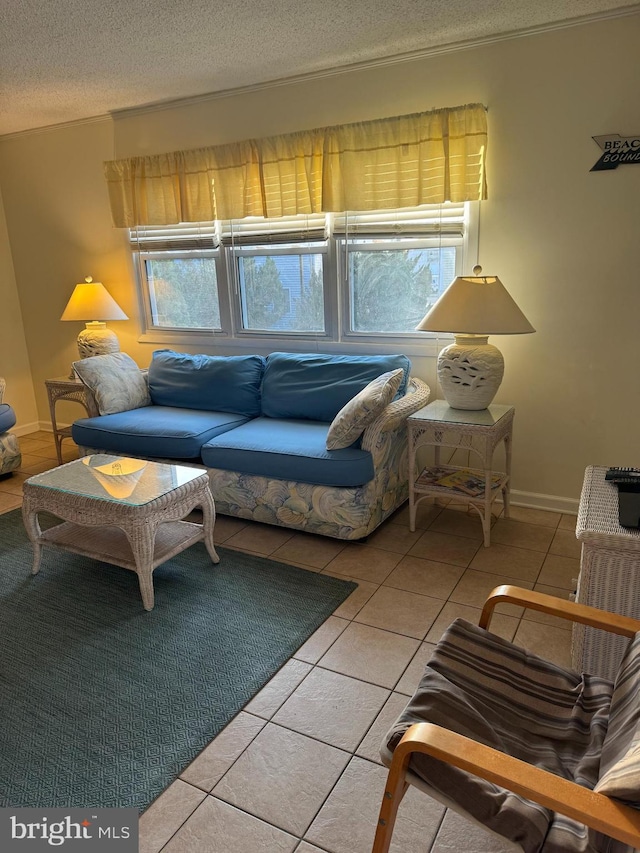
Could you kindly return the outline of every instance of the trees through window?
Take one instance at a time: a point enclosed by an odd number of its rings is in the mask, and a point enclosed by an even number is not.
[[[311,336],[347,342],[359,338],[414,335],[417,324],[458,273],[462,272],[472,230],[468,203],[355,215],[294,217],[283,220],[242,220],[238,223],[204,223],[132,230],[132,247],[140,259],[140,283],[148,328],[174,332],[177,340],[199,330],[232,337],[247,335],[285,338]]]

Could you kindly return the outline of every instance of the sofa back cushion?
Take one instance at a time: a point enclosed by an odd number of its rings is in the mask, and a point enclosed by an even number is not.
[[[344,406],[369,383],[384,373],[402,368],[404,376],[397,393],[401,396],[405,394],[411,363],[405,355],[358,356],[346,355],[282,353],[278,352],[268,355],[262,386],[262,412],[265,417],[306,419],[330,423]]]
[[[152,402],[156,405],[211,411],[235,413],[251,417],[258,416],[261,412],[260,389],[265,363],[264,358],[256,355],[240,356],[221,356],[193,355],[166,350],[155,351],[149,370],[149,389]]]

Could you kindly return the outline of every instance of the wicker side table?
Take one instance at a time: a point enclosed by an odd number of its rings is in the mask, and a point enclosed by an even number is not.
[[[56,410],[56,405],[59,400],[78,403],[83,406],[88,416],[90,417],[98,414],[97,410],[93,411],[83,383],[78,379],[66,377],[60,377],[45,380],[49,405],[52,427],[58,463],[62,465],[62,442],[64,438],[71,438],[71,427],[62,427],[57,425]]]
[[[631,617],[640,618],[640,531],[621,527],[618,522],[618,487],[604,480],[607,468],[591,466],[586,469],[579,507],[576,535],[582,546],[576,601]],[[573,626],[572,643],[572,661],[575,669],[614,679],[628,641],[628,639],[577,624]]]
[[[203,541],[213,563],[219,563],[213,540],[215,509],[206,470],[181,466],[100,455],[80,459],[30,478],[24,484],[22,512],[26,530],[34,550],[32,574],[39,572],[43,546],[49,546],[79,554],[137,572],[144,610],[152,610],[154,606],[153,572],[155,568],[197,542]],[[120,475],[135,481],[134,489],[123,488],[117,473],[114,486],[105,480],[104,469],[113,465],[116,472],[128,462],[136,462],[145,467],[138,479],[133,475]],[[42,531],[37,514],[46,510],[64,521],[60,524]],[[202,524],[182,520],[196,507],[202,508]],[[92,459],[102,463],[101,478],[94,477],[90,465]]]
[[[416,506],[424,498],[452,497],[468,504],[479,514],[482,524],[485,548],[490,546],[491,507],[494,500],[502,493],[505,519],[509,517],[510,505],[511,447],[515,410],[513,406],[494,404],[481,411],[452,409],[444,400],[437,400],[409,416],[407,420],[408,440],[410,530],[415,531]],[[477,475],[484,484],[483,494],[474,496],[467,494],[457,488],[418,482],[416,459],[418,449],[424,446],[434,447],[434,468],[445,468],[451,472],[467,470]],[[481,467],[474,469],[440,465],[440,455],[443,448],[468,450],[478,459]],[[493,467],[494,452],[502,442],[505,447],[505,472],[496,472]]]

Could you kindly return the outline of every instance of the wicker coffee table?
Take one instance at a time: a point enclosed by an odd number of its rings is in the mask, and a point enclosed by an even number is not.
[[[22,511],[25,527],[34,549],[32,574],[39,572],[43,546],[54,547],[122,567],[137,573],[144,608],[151,611],[154,606],[153,572],[156,567],[197,542],[203,541],[213,563],[219,563],[213,540],[215,513],[207,472],[199,468],[151,462],[97,453],[29,478],[25,483]],[[45,511],[62,519],[62,523],[43,531],[38,520],[38,513]],[[202,508],[202,524],[183,521],[197,506]]]

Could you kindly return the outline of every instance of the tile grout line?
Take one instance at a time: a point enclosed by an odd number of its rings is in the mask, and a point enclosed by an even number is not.
[[[404,634],[399,631],[394,631],[374,625],[369,625],[365,622],[360,622],[356,621],[357,617],[375,594],[386,587],[388,589],[402,589],[386,585],[386,581],[394,570],[393,568],[381,582],[373,582],[367,579],[360,579],[354,578],[355,581],[361,580],[361,582],[371,584],[376,587],[374,591],[348,619],[343,616],[335,616],[346,622],[347,624],[341,633],[330,643],[317,660],[312,663],[295,657],[295,652],[283,665],[277,672],[281,672],[284,666],[291,660],[297,660],[310,666],[309,670],[298,684],[288,693],[286,697],[273,712],[270,717],[262,717],[247,710],[246,713],[264,721],[264,725],[259,731],[263,731],[265,726],[271,723],[283,730],[292,732],[324,745],[328,745],[345,753],[348,757],[347,763],[339,775],[326,796],[316,810],[309,824],[301,835],[290,832],[256,815],[252,816],[264,823],[278,830],[286,833],[297,840],[294,850],[298,850],[304,839],[304,836],[309,829],[342,778],[345,771],[351,762],[353,758],[357,758],[370,764],[377,767],[382,765],[364,756],[357,755],[357,751],[363,742],[369,734],[390,698],[397,690],[397,686],[404,676],[407,670],[411,665],[422,644],[427,642],[426,637],[445,606],[450,603],[455,605],[473,607],[473,605],[465,605],[461,603],[451,601],[451,597],[460,579],[454,586],[446,599],[431,599],[435,601],[442,602],[438,611],[422,639]],[[387,695],[381,707],[374,716],[372,720],[365,730],[362,736],[353,750],[347,749],[343,747],[339,747],[322,740],[320,738],[298,731],[280,723],[274,722],[273,718],[288,700],[299,688],[315,670],[331,672],[366,684],[370,684],[387,691]],[[365,625],[395,636],[403,636],[415,641],[419,644],[415,652],[413,653],[392,687],[378,684],[366,680],[346,673],[341,673],[336,670],[332,670],[327,667],[321,665],[321,660],[338,641],[343,634],[348,628],[349,623],[357,625]],[[166,842],[159,849],[164,850],[171,841],[199,807],[209,796],[220,801],[226,803],[227,801],[213,795],[213,791],[217,785],[231,769],[256,739],[261,732],[257,732],[250,741],[214,785],[211,791],[207,791],[183,779],[178,775],[174,781],[178,780],[199,792],[204,794],[204,798],[189,814]],[[560,525],[562,518],[562,513],[560,517],[556,525],[552,528],[546,525],[539,525],[524,521],[517,521],[513,519],[514,523],[537,527],[542,527],[553,530],[553,535],[551,540],[545,551],[535,550],[528,548],[522,548],[516,545],[507,545],[507,547],[512,547],[544,555],[534,581],[528,581],[528,583],[532,583],[532,587],[539,583],[539,579],[543,569],[545,561],[551,554],[550,548],[551,548],[556,535],[560,529]],[[277,550],[292,539],[296,535],[293,532],[287,539],[271,552],[267,553],[253,551],[245,548],[228,545],[225,547],[269,559],[276,559],[284,563],[288,562],[285,556],[275,556]],[[480,571],[489,574],[497,573],[498,577],[501,573],[483,569],[478,570],[472,569],[471,564],[483,547],[482,542],[478,542],[478,547],[465,567],[453,564],[443,563],[448,566],[453,565],[457,568],[462,569],[463,574],[469,571]],[[321,573],[325,571],[334,559],[349,548],[349,544],[345,544],[343,548],[337,554],[332,556],[321,568],[313,567],[307,567],[302,570],[311,570]],[[442,827],[447,811],[445,809],[441,817],[432,842],[429,849],[432,850],[437,843],[437,839]],[[437,515],[432,519],[426,528],[417,528],[421,536],[430,529],[440,516],[445,507],[441,507]],[[384,548],[377,548],[377,550],[387,553],[392,553],[400,556],[399,563],[407,556],[411,556],[409,551],[401,552],[396,550],[392,551]],[[516,621],[516,626],[514,632],[514,637],[518,632],[524,620],[524,612],[519,617],[515,617]],[[388,522],[406,529],[407,525],[394,521],[391,516]],[[246,810],[229,802],[230,806],[246,814],[252,814]],[[422,595],[426,598],[432,598],[421,593],[410,590],[403,590],[414,595]],[[239,530],[229,534],[227,538],[231,538],[238,533],[242,532],[248,524]],[[469,537],[459,536],[458,538],[468,541],[472,541]],[[441,535],[452,536],[458,536],[455,533],[444,533]],[[55,459],[51,457],[45,457],[52,460],[53,465],[57,464]],[[367,543],[368,547],[376,548],[374,543]],[[205,748],[209,745],[215,742],[215,737]],[[416,559],[431,559],[424,557],[419,557]],[[353,578],[352,574],[343,576]],[[220,544],[224,545],[225,540],[221,540]],[[401,693],[402,696],[408,699],[405,694]],[[321,849],[325,849],[320,845],[316,845]],[[16,498],[21,497],[18,495],[14,495]],[[274,673],[273,678],[279,673]],[[235,715],[233,719],[235,720],[238,715]],[[287,563],[294,566],[295,563]],[[245,710],[241,709],[238,714]],[[497,544],[507,544],[505,543],[494,543]],[[442,562],[437,560],[433,562]],[[481,608],[473,608],[479,610]],[[221,734],[223,730],[217,734]]]

